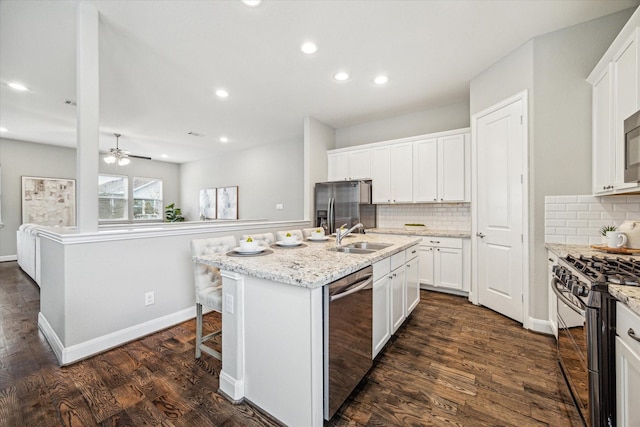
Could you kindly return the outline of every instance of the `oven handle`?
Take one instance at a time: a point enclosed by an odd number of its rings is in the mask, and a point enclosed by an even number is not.
[[[551,283],[551,288],[558,298],[570,308],[577,313],[584,317],[586,312],[582,309],[574,304],[574,302],[565,297],[560,291],[557,287],[558,279],[554,277]]]
[[[627,332],[630,337],[636,341],[640,342],[640,337],[636,335],[634,330],[633,328],[629,328],[628,332]]]

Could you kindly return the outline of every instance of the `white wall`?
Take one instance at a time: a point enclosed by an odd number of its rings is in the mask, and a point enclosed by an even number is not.
[[[469,102],[463,102],[403,115],[343,128],[336,130],[335,148],[342,148],[382,141],[468,127],[470,127]]]
[[[16,231],[21,223],[21,176],[31,176],[76,179],[76,149],[0,138],[0,162],[2,166],[2,219],[5,225],[0,231],[0,257],[7,257],[16,255]],[[129,176],[130,184],[133,176],[163,178],[164,202],[179,201],[179,165],[172,163],[133,159],[131,165],[117,169],[112,165],[107,165],[102,161],[99,167],[100,173],[112,173]]]
[[[303,218],[303,141],[299,139],[272,145],[258,146],[247,150],[234,152],[180,165],[181,181],[180,193],[181,197],[179,205],[188,220],[199,220],[199,193],[200,189],[233,186],[238,186],[238,211],[239,219],[247,219],[290,220]],[[284,204],[284,210],[276,210],[276,204]]]
[[[305,199],[304,204],[306,209],[305,214],[305,219],[313,218],[314,207],[315,183],[327,181],[328,162],[326,151],[335,148],[335,129],[311,117],[307,117],[304,124],[305,162]]]
[[[591,173],[591,87],[586,81],[587,76],[633,12],[630,8],[624,11],[535,38],[514,51],[473,79],[470,84],[470,114],[475,114],[505,98],[525,89],[529,91],[529,172],[530,300],[530,316],[540,319],[547,319],[546,252],[544,245],[544,197],[548,195],[569,194],[578,194],[590,191]]]

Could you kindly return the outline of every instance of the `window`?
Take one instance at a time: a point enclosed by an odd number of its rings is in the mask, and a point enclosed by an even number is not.
[[[161,179],[149,178],[133,177],[133,220],[163,220],[163,183]]]
[[[126,176],[106,175],[99,175],[98,180],[99,190],[98,188],[99,206],[99,220],[104,221],[128,220],[128,179]]]

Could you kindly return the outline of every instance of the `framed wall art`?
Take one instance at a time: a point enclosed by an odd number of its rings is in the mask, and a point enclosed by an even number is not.
[[[238,189],[237,185],[232,187],[227,187],[217,188],[217,215],[218,219],[238,219]]]
[[[216,206],[217,199],[216,198],[216,189],[215,188],[211,189],[204,189],[200,190],[199,205],[199,213],[200,219],[205,220],[216,219],[216,215],[217,211]]]
[[[68,227],[76,225],[76,188],[74,179],[65,179],[22,176],[22,223],[30,223],[48,226],[53,226]]]

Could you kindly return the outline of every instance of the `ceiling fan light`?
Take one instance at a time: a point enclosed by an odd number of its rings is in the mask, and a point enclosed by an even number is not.
[[[125,166],[129,164],[130,163],[130,159],[126,157],[120,157],[122,158],[118,159],[118,165],[121,166]]]
[[[104,162],[108,164],[112,164],[116,162],[116,159],[114,155],[113,154],[109,154],[104,157]]]

